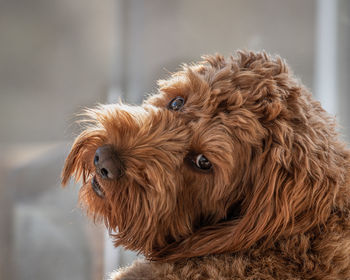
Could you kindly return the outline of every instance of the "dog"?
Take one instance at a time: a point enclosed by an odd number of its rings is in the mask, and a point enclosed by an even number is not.
[[[350,279],[350,152],[338,137],[335,120],[321,106],[295,77],[285,61],[278,56],[272,56],[264,52],[239,51],[228,58],[218,55],[204,57],[200,63],[186,65],[167,80],[159,81],[159,92],[148,97],[141,106],[131,106],[120,103],[100,106],[86,111],[86,128],[76,139],[66,160],[61,181],[65,186],[72,175],[84,182],[78,199],[94,220],[104,222],[117,246],[121,245],[144,255],[145,261],[137,261],[129,267],[114,272],[113,279]]]

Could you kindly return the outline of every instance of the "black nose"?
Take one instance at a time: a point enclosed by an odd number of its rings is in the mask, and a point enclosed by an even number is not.
[[[114,180],[122,176],[123,172],[122,164],[121,161],[113,147],[110,145],[104,145],[100,147],[96,150],[96,151],[94,159],[94,163],[96,170],[97,173],[104,179]]]

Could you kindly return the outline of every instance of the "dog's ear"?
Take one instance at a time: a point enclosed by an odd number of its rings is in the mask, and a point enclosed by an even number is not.
[[[303,125],[298,121],[300,127],[295,127],[291,121],[284,123],[274,123],[274,128],[265,142],[263,152],[252,165],[252,190],[246,201],[247,208],[241,222],[242,226],[241,230],[251,237],[252,241],[262,239],[266,242],[273,241],[280,236],[288,235],[307,231],[314,227],[324,225],[335,206],[335,202],[340,186],[344,183],[341,174],[345,174],[345,170],[333,172],[340,169],[336,166],[340,163],[347,165],[344,159],[345,154],[341,155],[342,151],[335,141],[334,122],[328,117],[328,127],[322,125],[324,131],[320,130],[320,123],[324,124],[325,120],[316,115],[313,120],[307,120],[315,123],[311,126]],[[320,114],[326,113],[317,105]]]

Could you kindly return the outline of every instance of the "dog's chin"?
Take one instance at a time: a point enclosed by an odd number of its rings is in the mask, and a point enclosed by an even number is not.
[[[97,196],[101,198],[104,198],[105,196],[105,194],[96,176],[97,175],[94,175],[91,180],[91,185],[92,189]]]

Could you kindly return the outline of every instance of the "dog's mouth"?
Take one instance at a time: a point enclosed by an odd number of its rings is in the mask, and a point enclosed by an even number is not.
[[[100,183],[97,180],[96,175],[94,175],[91,180],[91,185],[93,190],[96,194],[98,196],[101,198],[104,198],[105,196],[105,194],[102,188],[101,187]]]

